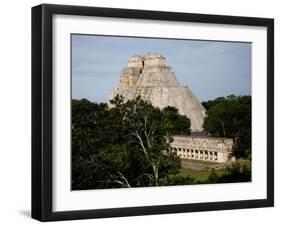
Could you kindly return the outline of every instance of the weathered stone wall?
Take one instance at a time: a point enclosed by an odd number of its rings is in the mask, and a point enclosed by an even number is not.
[[[191,127],[192,131],[201,131],[203,130],[202,126],[206,110],[192,93],[188,87],[180,85],[176,78],[175,74],[171,71],[171,67],[167,66],[164,57],[157,53],[152,54],[136,55],[129,60],[127,68],[123,69],[120,79],[119,85],[111,94],[108,99],[108,101],[118,94],[124,96],[125,101],[133,99],[139,96],[146,100],[150,101],[155,106],[162,108],[169,106],[176,107],[181,115],[186,115],[191,121]]]
[[[146,59],[144,62],[144,66],[147,67],[155,67],[155,66],[157,67],[166,66],[166,64],[165,59],[159,58],[155,58],[157,59],[149,58],[151,59]]]
[[[207,161],[211,161],[221,163],[234,160],[232,154],[233,140],[229,138],[211,137],[204,137],[182,136],[173,136],[174,140],[171,145],[171,150],[176,153],[182,158],[200,160]]]

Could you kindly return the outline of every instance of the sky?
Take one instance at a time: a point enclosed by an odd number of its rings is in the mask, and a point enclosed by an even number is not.
[[[127,67],[128,61],[131,57],[137,54],[153,53],[157,52],[166,58],[167,65],[171,67],[181,85],[187,85],[196,97],[201,101],[205,101],[214,99],[218,97],[232,95],[251,95],[251,43],[190,40],[162,39],[154,38],[119,37],[109,36],[82,35],[72,35],[72,99],[80,99],[85,98],[93,102],[106,102],[107,98],[110,94],[118,85],[122,69]]]

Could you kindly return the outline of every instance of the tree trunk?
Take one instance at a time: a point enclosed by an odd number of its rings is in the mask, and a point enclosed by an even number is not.
[[[154,176],[154,180],[155,186],[159,186],[159,180],[158,169],[158,165],[157,167],[156,163],[152,163],[152,165]]]

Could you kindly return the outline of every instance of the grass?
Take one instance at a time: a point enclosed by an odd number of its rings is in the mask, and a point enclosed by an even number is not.
[[[231,167],[231,163],[225,164],[221,164],[213,162],[209,162],[197,160],[185,159],[181,159],[182,163],[182,167],[180,171],[177,175],[182,176],[189,176],[193,178],[198,182],[202,182],[206,181],[211,173],[211,169],[216,167],[220,165],[226,167]],[[223,168],[219,168],[221,169],[216,169],[215,171],[217,174],[219,176],[225,173],[227,169]],[[238,162],[242,165],[247,165],[251,164],[251,161],[247,160],[239,160],[236,162]],[[191,165],[194,165],[192,169]],[[194,166],[198,165],[195,168]]]
[[[203,184],[207,183],[208,178],[211,174],[213,169],[219,177],[226,173],[228,167],[232,167],[233,162],[232,164],[231,162],[223,163],[207,162],[198,160],[182,159],[181,158],[182,167],[179,173],[175,175],[171,175],[171,178],[175,177],[175,180],[179,180],[185,181],[184,184]],[[247,165],[251,167],[251,160],[241,159],[237,160],[237,162],[241,165]],[[193,181],[185,177],[188,177],[193,179]],[[179,176],[178,178],[176,177]]]
[[[203,171],[205,170],[199,171],[190,169],[182,168],[178,174],[176,175],[185,176],[190,176],[196,180],[196,181],[200,181],[201,182],[206,181],[211,173],[211,171]],[[222,170],[216,170],[216,172],[218,175],[222,175],[226,170],[224,169],[220,169]]]
[[[183,163],[187,163],[189,162],[199,164],[208,166],[213,165],[218,165],[218,163],[216,162],[207,161],[201,160],[187,159],[182,158],[181,160]]]

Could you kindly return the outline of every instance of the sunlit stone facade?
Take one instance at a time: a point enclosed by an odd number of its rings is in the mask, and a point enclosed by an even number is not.
[[[212,137],[202,136],[173,136],[174,140],[171,145],[171,151],[176,152],[179,157],[189,159],[208,161],[222,163],[233,160],[232,153],[233,140],[229,138]]]
[[[118,86],[113,90],[108,99],[109,100],[114,98],[117,94],[122,95],[125,99],[125,101],[133,99],[139,96],[143,99],[151,102],[154,106],[161,108],[168,106],[176,107],[181,115],[186,115],[191,121],[191,129],[195,132],[202,131],[202,126],[206,111],[205,109],[187,86],[180,85],[176,78],[176,77],[170,66],[167,65],[165,57],[157,53],[149,53],[151,54],[137,55],[133,56],[129,61],[127,67],[122,70]]]

